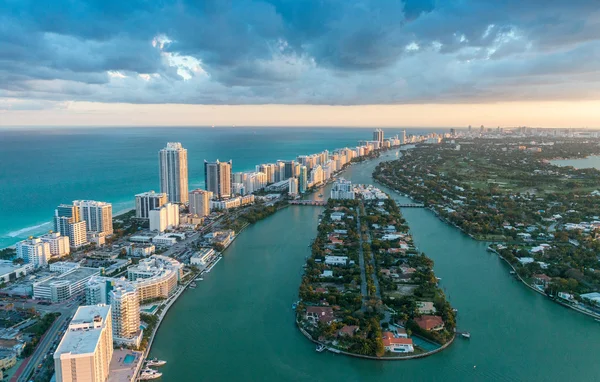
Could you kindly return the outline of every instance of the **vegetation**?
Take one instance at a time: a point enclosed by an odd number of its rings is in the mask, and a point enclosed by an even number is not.
[[[517,139],[495,139],[459,140],[460,150],[455,144],[425,145],[407,152],[402,159],[380,164],[373,175],[377,180],[423,203],[442,218],[476,239],[503,243],[497,250],[517,271],[523,279],[554,295],[559,292],[581,294],[600,290],[600,271],[597,271],[600,251],[600,215],[600,171],[593,169],[579,169],[555,166],[549,161],[554,158],[579,157],[600,153],[600,141],[585,139],[559,139],[542,138],[534,143]],[[539,276],[551,278],[549,282],[540,282]]]

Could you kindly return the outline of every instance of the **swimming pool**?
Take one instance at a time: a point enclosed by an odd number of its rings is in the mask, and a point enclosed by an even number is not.
[[[135,361],[136,357],[134,355],[128,354],[124,357],[123,363],[126,364],[131,364]]]

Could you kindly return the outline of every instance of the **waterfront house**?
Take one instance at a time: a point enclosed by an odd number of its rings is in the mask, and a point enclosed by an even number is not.
[[[534,282],[536,285],[540,285],[544,287],[545,288],[548,286],[551,281],[551,278],[548,276],[544,274],[534,274],[533,277]]]
[[[409,353],[414,352],[413,342],[411,338],[397,337],[390,331],[382,333],[382,340],[385,350],[389,352],[398,353]]]
[[[358,331],[359,330],[359,326],[353,325],[345,325],[345,326],[341,328],[338,332],[338,337],[345,337],[343,336],[351,337],[355,335]]]
[[[428,331],[438,331],[444,329],[444,323],[443,319],[439,316],[427,315],[422,315],[424,316],[416,317],[414,320],[421,329]]]
[[[398,327],[395,329],[396,333],[396,337],[407,338],[408,338],[408,335],[405,329],[401,327]]]
[[[307,320],[316,325],[318,321],[328,324],[334,321],[334,316],[332,307],[314,306],[309,306],[306,310],[306,314],[305,316]]]

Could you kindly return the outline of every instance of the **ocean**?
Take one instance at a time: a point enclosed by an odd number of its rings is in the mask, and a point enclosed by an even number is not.
[[[135,194],[151,190],[159,191],[158,176],[158,151],[171,141],[180,142],[188,151],[189,185],[191,189],[204,186],[203,160],[233,160],[233,172],[252,170],[256,164],[275,161],[279,159],[293,159],[298,155],[315,153],[327,149],[356,146],[359,140],[372,140],[372,128],[325,128],[271,127],[267,128],[243,127],[192,128],[188,127],[43,128],[0,128],[0,248],[12,245],[28,236],[42,234],[51,229],[54,208],[59,204],[78,199],[87,199],[112,202],[114,214],[132,208]],[[421,134],[429,132],[444,132],[448,129],[407,129],[407,134]],[[403,129],[384,129],[386,137],[399,134]]]

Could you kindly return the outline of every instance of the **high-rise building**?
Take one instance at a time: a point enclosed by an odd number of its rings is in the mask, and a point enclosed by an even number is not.
[[[62,382],[93,381],[102,382],[107,381],[109,373],[109,367],[113,352],[111,307],[107,305],[96,305],[94,306],[80,306],[77,310],[58,346],[54,354],[56,380]]]
[[[160,189],[160,193],[167,193],[168,201],[175,203],[184,204],[188,202],[188,173],[187,150],[182,147],[181,143],[175,142],[168,142],[166,148],[159,150],[159,167]]]
[[[383,130],[379,129],[376,129],[373,133],[373,141],[376,141],[380,143],[380,147],[382,146],[384,139],[384,134]]]
[[[402,133],[401,138],[401,142],[399,143],[403,144],[406,144],[407,142],[406,130],[403,130]]]
[[[295,163],[294,159],[289,161],[284,161],[284,176],[283,180],[290,178],[295,177],[295,170],[294,172],[295,167]]]
[[[50,252],[53,257],[60,257],[65,256],[70,254],[70,248],[69,237],[63,236],[58,232],[54,232],[47,234],[40,237],[41,241],[49,244]]]
[[[304,193],[305,193],[308,187],[308,170],[306,166],[301,166],[299,175],[298,179],[298,183],[299,193],[303,194]]]
[[[86,226],[88,233],[94,233],[101,237],[108,236],[113,234],[112,211],[112,204],[110,203],[88,200],[76,200],[72,202],[74,206],[79,209],[79,215],[81,220],[86,222]]]
[[[296,178],[291,178],[289,179],[288,194],[291,196],[297,196],[298,194],[298,179]]]
[[[51,256],[50,247],[49,243],[44,242],[38,238],[32,238],[16,243],[16,251],[17,257],[23,259],[27,263],[32,264],[36,268],[46,266]]]
[[[143,219],[149,219],[149,211],[158,208],[163,205],[167,203],[168,198],[166,193],[156,193],[153,191],[149,191],[151,192],[147,192],[135,195],[136,218]]]
[[[86,222],[80,219],[80,212],[78,207],[72,205],[60,204],[55,210],[54,225],[55,231],[60,233],[63,236],[69,237],[70,247],[73,248],[79,248],[87,244],[88,244],[87,237],[87,227]]]
[[[334,184],[331,190],[330,195],[330,199],[346,199],[353,200],[355,197],[355,193],[353,189],[351,181],[346,180],[343,178],[339,178]]]
[[[197,189],[190,192],[189,197],[189,210],[191,214],[197,215],[200,217],[208,216],[210,213],[210,200],[212,196],[211,192],[200,189]]]
[[[168,229],[173,229],[179,227],[179,205],[171,203],[167,203],[156,209],[150,211],[149,214],[150,226],[150,230],[153,231],[163,232]]]
[[[135,284],[125,279],[121,279],[98,276],[94,276],[87,282],[85,290],[86,294],[86,302],[88,305],[107,304],[111,306],[112,328],[113,339],[115,343],[138,346],[141,340],[140,321],[140,298]]]
[[[112,315],[112,330],[113,338],[116,343],[131,344],[138,346],[141,340],[140,321],[140,312],[139,295],[135,286],[129,282],[122,282],[115,285],[113,289],[109,292],[109,297]]]
[[[221,199],[232,197],[231,182],[232,161],[224,162],[217,161],[215,162],[204,162],[205,178],[205,186],[206,190],[212,192],[214,197]]]

